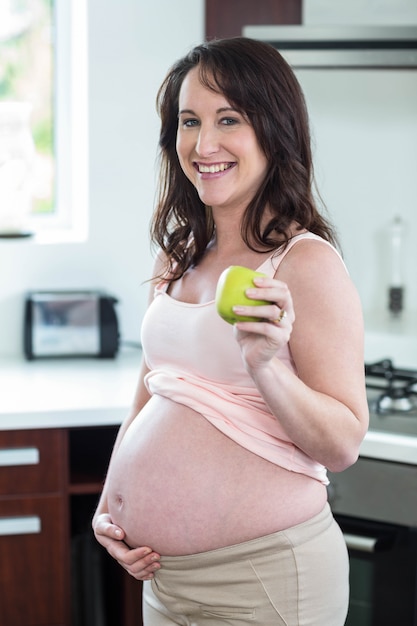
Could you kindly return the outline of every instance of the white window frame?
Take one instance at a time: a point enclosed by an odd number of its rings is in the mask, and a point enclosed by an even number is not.
[[[50,214],[34,214],[29,220],[29,228],[35,235],[33,241],[37,243],[55,243],[86,240],[88,233],[89,166],[88,145],[88,55],[87,0],[55,0],[53,33],[54,41],[54,119],[56,190],[54,211]]]

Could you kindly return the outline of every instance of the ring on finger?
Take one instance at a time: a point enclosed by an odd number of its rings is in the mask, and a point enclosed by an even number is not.
[[[277,319],[274,320],[274,324],[275,324],[279,325],[285,318],[287,315],[287,311],[286,313],[285,309],[281,309],[280,313]]]

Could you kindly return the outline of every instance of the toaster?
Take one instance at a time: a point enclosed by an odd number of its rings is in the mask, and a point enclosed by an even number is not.
[[[89,290],[48,290],[28,292],[25,298],[23,340],[25,357],[29,360],[44,357],[84,357],[115,358],[119,347],[119,329],[116,311],[117,299],[103,291]]]

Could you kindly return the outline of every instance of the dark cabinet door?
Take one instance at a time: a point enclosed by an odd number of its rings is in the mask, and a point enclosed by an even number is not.
[[[68,511],[66,496],[66,437],[64,432],[57,429],[40,430],[0,431],[0,626],[67,626],[69,622],[68,580],[69,576]]]
[[[7,626],[53,626],[67,624],[66,596],[68,587],[67,572],[66,534],[67,522],[62,497],[45,495],[37,497],[0,499],[0,624]]]
[[[28,495],[36,493],[49,493],[62,491],[67,480],[66,471],[67,464],[66,451],[66,441],[64,431],[57,429],[0,431],[0,496],[7,496]]]

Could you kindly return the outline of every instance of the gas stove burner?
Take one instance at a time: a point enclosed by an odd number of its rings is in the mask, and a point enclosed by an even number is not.
[[[413,370],[409,369],[398,368],[394,366],[391,359],[385,359],[375,363],[369,364],[365,364],[366,384],[367,388],[375,391],[368,391],[368,396],[372,395],[371,409],[378,413],[407,414],[417,414],[417,372]],[[376,389],[381,393],[375,394]]]
[[[417,408],[415,403],[410,396],[404,395],[397,397],[387,394],[382,394],[376,402],[376,408],[377,412],[402,413],[408,413],[413,411]]]

